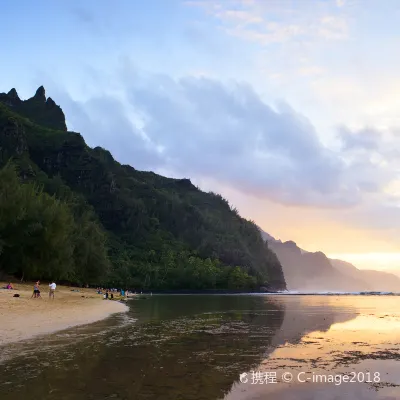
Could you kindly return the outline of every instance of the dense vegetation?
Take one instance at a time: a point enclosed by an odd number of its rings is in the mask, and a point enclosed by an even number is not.
[[[39,276],[50,277],[54,276],[60,279],[76,282],[96,282],[98,278],[106,273],[109,262],[105,247],[106,236],[90,211],[79,209],[79,202],[73,195],[67,200],[61,201],[45,192],[35,184],[31,182],[22,184],[15,170],[13,165],[8,164],[0,170],[0,258],[1,268],[7,272],[29,277]]]
[[[155,290],[176,289],[248,289],[265,286],[271,289],[283,289],[285,284],[280,263],[264,242],[256,225],[242,218],[219,194],[202,192],[187,179],[169,179],[150,172],[142,172],[116,162],[109,152],[99,147],[92,149],[86,145],[81,135],[64,129],[66,121],[61,110],[50,98],[46,100],[42,86],[33,98],[21,102],[15,90],[0,95],[0,171],[0,267],[2,271],[27,278],[55,278],[78,283],[103,284]]]

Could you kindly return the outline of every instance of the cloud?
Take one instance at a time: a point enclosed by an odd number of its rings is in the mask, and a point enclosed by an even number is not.
[[[118,95],[98,95],[85,102],[75,102],[66,96],[61,101],[68,117],[68,122],[74,129],[82,132],[90,145],[100,145],[109,149],[120,162],[131,164],[134,168],[172,171],[174,175],[203,179],[209,177],[244,193],[288,205],[340,208],[352,207],[362,203],[365,197],[383,190],[394,180],[392,165],[383,162],[389,147],[381,147],[379,133],[372,130],[352,131],[344,127],[339,130],[342,147],[337,151],[330,150],[322,144],[312,123],[285,103],[273,107],[265,103],[249,84],[237,82],[223,83],[212,78],[190,76],[179,79],[160,74],[145,74],[136,70],[129,74],[129,63],[124,66],[119,88],[114,88]],[[365,151],[376,150],[373,157],[365,156]]]
[[[263,22],[263,18],[250,12],[241,10],[225,10],[216,13],[216,16],[222,19],[226,19],[244,25],[259,24]]]
[[[250,29],[246,27],[239,27],[229,28],[225,29],[225,32],[233,36],[252,41],[258,42],[263,45],[267,44],[274,43],[284,42],[296,37],[304,35],[305,33],[304,29],[300,26],[295,24],[286,25],[288,24],[281,24],[274,22],[264,25],[263,29]]]
[[[346,20],[342,17],[329,16],[325,16],[320,20],[320,24],[317,25],[316,28],[319,36],[328,39],[335,40],[346,39],[348,36],[348,28]]]
[[[322,3],[311,7],[302,2],[300,7],[289,1],[283,0],[279,2],[261,2],[236,0],[210,1],[187,1],[186,5],[203,9],[207,14],[217,19],[220,23],[222,28],[227,34],[264,45],[275,43],[281,43],[296,40],[308,41],[323,40],[342,40],[347,38],[349,34],[346,15],[336,15],[339,10],[327,7],[323,7]],[[344,5],[343,0],[337,3],[338,8]]]
[[[298,72],[300,75],[307,76],[315,76],[320,75],[324,73],[324,69],[315,65],[316,66],[306,66],[299,69]]]
[[[153,76],[143,87],[139,88],[134,85],[129,88],[129,99],[134,108],[145,115],[144,130],[151,140],[163,148],[170,167],[178,171],[185,170],[191,175],[211,176],[254,195],[266,196],[285,203],[319,204],[328,203],[332,206],[348,204],[353,201],[342,191],[338,191],[337,179],[341,172],[342,164],[332,153],[322,147],[312,126],[305,118],[295,113],[290,107],[283,105],[276,111],[264,103],[249,85],[235,83],[226,86],[217,81],[203,78],[187,78],[176,81],[166,77],[155,80]],[[329,192],[331,196],[327,203],[322,197]]]
[[[381,134],[378,130],[371,128],[366,128],[356,131],[352,131],[344,126],[339,129],[339,136],[342,142],[342,146],[343,150],[352,150],[356,149],[371,150],[376,150],[379,148],[380,142],[382,138]]]
[[[93,97],[86,101],[75,101],[65,92],[59,92],[57,99],[66,114],[68,129],[82,133],[87,143],[92,147],[101,146],[111,151],[113,155],[118,161],[127,163],[135,167],[138,165],[145,169],[156,168],[164,164],[166,160],[160,159],[158,149],[143,136],[139,127],[132,123],[127,114],[121,101],[113,96],[108,95],[104,95]]]
[[[400,167],[400,150],[398,149],[399,143],[399,132],[398,128],[385,128],[379,129],[371,127],[367,127],[359,129],[352,130],[347,127],[343,126],[338,129],[338,135],[341,145],[341,150],[343,154],[348,155],[349,154],[353,156],[357,155],[359,158],[364,160],[368,158],[374,166],[378,165],[381,171],[386,170],[389,176],[392,173],[394,177]]]

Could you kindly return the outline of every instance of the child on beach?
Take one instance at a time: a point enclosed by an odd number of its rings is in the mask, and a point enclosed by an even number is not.
[[[39,286],[40,286],[40,281],[38,281],[34,284],[34,288],[33,293],[31,297],[36,298],[41,298]]]
[[[2,288],[4,289],[11,290],[15,289],[14,288],[11,282],[9,284],[4,287]]]

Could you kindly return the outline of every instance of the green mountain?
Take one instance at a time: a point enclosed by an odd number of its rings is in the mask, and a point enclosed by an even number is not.
[[[149,172],[139,171],[130,166],[118,163],[107,150],[99,147],[89,148],[80,134],[67,131],[63,111],[50,98],[46,99],[44,87],[40,87],[33,98],[22,101],[15,90],[0,94],[0,228],[0,271],[30,278],[51,278],[79,283],[102,284],[157,290],[198,289],[253,289],[265,287],[271,290],[280,290],[286,287],[281,266],[277,258],[264,242],[256,225],[244,219],[219,194],[202,192],[187,179],[171,179]]]

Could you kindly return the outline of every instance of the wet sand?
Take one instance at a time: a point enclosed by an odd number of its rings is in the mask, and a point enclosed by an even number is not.
[[[204,400],[299,400],[384,400],[400,399],[400,298],[396,296],[281,296],[267,295],[223,296],[160,296],[128,301],[129,311],[95,323],[4,346],[0,354],[0,391],[3,400],[23,400],[28,398],[78,400],[111,398],[119,400],[174,400],[181,399]],[[252,383],[252,372],[259,373],[262,382]],[[312,380],[319,376],[326,376],[327,382]],[[241,374],[246,374],[247,383],[239,381]],[[266,383],[262,374],[269,374]]]
[[[48,284],[41,287],[42,299],[32,299],[33,285],[22,284],[15,284],[16,290],[6,290],[0,289],[0,346],[13,342],[19,341],[65,329],[70,327],[92,323],[105,318],[112,314],[127,311],[127,306],[117,301],[105,301],[92,289],[74,289],[80,292],[71,291],[71,287],[57,286],[54,300],[48,298]],[[6,286],[4,282],[0,282],[0,287]],[[16,293],[20,294],[20,297],[12,297]]]
[[[301,337],[299,341],[284,341],[264,360],[255,368],[243,372],[247,374],[235,383],[225,400],[254,400],[278,398],[282,400],[309,400],[358,399],[369,400],[382,399],[389,400],[400,399],[400,297],[380,296],[361,297],[357,296],[331,298],[339,306],[351,305],[359,311],[355,319],[348,321],[334,323],[326,330],[316,330]],[[301,314],[296,317],[302,319]]]

